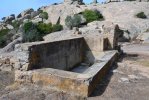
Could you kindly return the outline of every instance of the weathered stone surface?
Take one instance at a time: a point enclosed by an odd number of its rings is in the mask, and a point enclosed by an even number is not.
[[[82,51],[83,47],[83,39],[81,38],[71,39],[61,41],[49,42],[44,42],[46,43],[39,42],[32,44],[33,43],[28,44],[24,44],[20,45],[20,49],[22,50],[16,50],[19,51],[18,54],[17,58],[20,59],[21,64],[23,69],[26,70],[42,68],[42,67],[47,68],[53,68],[67,70],[71,69],[74,66],[82,61],[82,57],[83,53]],[[43,51],[45,52],[40,52]]]
[[[139,34],[137,38],[137,39],[141,41],[145,41],[145,40],[149,39],[149,32],[144,32],[146,33]]]
[[[64,0],[64,3],[75,4],[82,4],[83,2],[83,0]]]
[[[0,53],[2,53],[14,51],[15,45],[21,42],[22,40],[21,36],[20,38],[17,39],[8,44],[7,46],[2,49],[1,49]]]
[[[17,17],[18,18],[25,17],[25,15],[30,14],[35,11],[31,8],[28,9],[20,13]]]
[[[6,28],[7,26],[7,29],[13,29],[15,27],[11,26],[13,25],[7,24]]]
[[[40,11],[33,11],[35,12],[31,12],[31,18],[33,18],[40,14]]]
[[[34,23],[42,22],[43,21],[42,18],[35,18],[31,21]]]
[[[79,7],[75,5],[71,5],[65,4],[54,5],[48,6],[43,9],[44,11],[48,12],[49,17],[48,21],[54,24],[55,24],[58,22],[60,22],[60,24],[65,25],[65,19],[69,14],[69,16],[72,15],[77,14],[82,12],[86,9],[95,9],[101,12],[104,17],[105,21],[100,22],[102,23],[107,22],[115,23],[113,24],[118,24],[120,28],[121,29],[129,32],[131,34],[124,34],[126,35],[126,39],[129,40],[130,38],[132,39],[138,35],[138,34],[142,33],[148,29],[149,25],[149,20],[147,19],[140,19],[135,17],[136,14],[140,12],[140,10],[144,12],[147,16],[148,18],[149,13],[148,8],[149,10],[148,3],[146,2],[113,2],[108,4],[93,6],[95,5],[79,5]],[[141,6],[141,10],[140,8]],[[129,11],[130,10],[132,11]],[[128,35],[130,36],[127,36]]]
[[[13,20],[15,19],[15,15],[13,14],[9,15],[11,16],[5,17],[4,22],[9,23]]]
[[[79,73],[70,72],[61,70],[54,69],[48,68],[44,69],[40,69],[31,71],[26,71],[22,72],[20,71],[16,71],[15,81],[19,82],[30,83],[47,86],[53,87],[53,89],[55,89],[59,91],[63,91],[68,93],[70,94],[77,95],[82,97],[86,97],[90,95],[95,88],[96,84],[98,84],[99,81],[96,81],[100,79],[100,81],[109,69],[110,67],[116,59],[117,58],[116,51],[111,51],[113,52],[105,52],[104,55],[100,56],[98,56],[98,60],[100,60],[103,62],[98,62],[93,65],[85,72],[81,74]],[[106,59],[105,57],[106,55]]]

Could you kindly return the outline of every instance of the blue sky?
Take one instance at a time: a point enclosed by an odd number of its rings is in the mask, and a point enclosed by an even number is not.
[[[42,6],[48,5],[54,3],[62,2],[64,0],[1,0],[0,7],[0,19],[5,16],[9,16],[11,14],[16,14],[16,15],[23,11],[24,10],[30,8],[32,8],[36,10],[38,8]],[[88,3],[92,1],[93,0],[84,0],[85,3]]]

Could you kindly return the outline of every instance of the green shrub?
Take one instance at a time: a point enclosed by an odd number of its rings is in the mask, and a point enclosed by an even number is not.
[[[36,25],[31,22],[26,22],[28,23],[24,23],[23,28],[24,32],[23,33],[23,42],[31,42],[38,41],[42,40],[42,35],[38,32],[37,27],[37,25]]]
[[[71,16],[67,16],[65,20],[65,25],[69,28],[71,29],[73,25],[72,21],[72,17]]]
[[[32,28],[33,30],[34,25],[31,21],[30,22],[26,22],[23,27],[24,31],[27,32],[31,30]]]
[[[28,42],[41,41],[42,39],[42,35],[36,30],[38,29],[33,29],[27,32],[24,32],[23,35],[23,42]]]
[[[63,28],[63,26],[59,24],[54,24],[52,28],[52,32],[61,31]]]
[[[4,37],[0,37],[0,48],[4,48],[2,47],[6,46],[6,39],[7,41],[6,36],[2,36]]]
[[[40,15],[40,17],[44,19],[48,19],[48,13],[46,12],[42,12]]]
[[[102,14],[100,12],[96,11],[89,10],[85,10],[83,13],[84,18],[86,19],[87,23],[98,20],[103,20],[104,18]]]
[[[23,36],[23,42],[30,42],[39,41],[43,40],[43,36],[52,32],[54,32],[59,31],[63,29],[62,25],[57,24],[53,25],[51,23],[47,24],[43,23],[33,24],[32,22],[29,22],[25,23],[23,27],[24,31]]]
[[[43,23],[38,23],[37,28],[38,31],[42,34],[48,34],[52,32],[52,24],[51,23],[47,24]]]
[[[0,30],[0,46],[1,48],[5,46],[6,46],[7,37],[6,39],[8,32],[11,30],[7,29],[4,29]]]
[[[74,15],[72,19],[74,20],[72,20],[73,22],[73,26],[75,27],[79,27],[81,23],[82,19],[81,20],[81,16],[76,14],[77,15]]]
[[[72,16],[67,16],[65,20],[65,24],[68,28],[72,29],[74,27],[79,27],[81,23],[81,20],[82,22],[81,16],[76,14],[77,15],[75,15],[71,17]]]
[[[7,35],[7,33],[11,30],[7,29],[3,29],[1,30],[0,31],[0,37],[4,37],[3,36]]]
[[[136,14],[136,17],[139,18],[146,19],[147,17],[144,12],[140,12]]]

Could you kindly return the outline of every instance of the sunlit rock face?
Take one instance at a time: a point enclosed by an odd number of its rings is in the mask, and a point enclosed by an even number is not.
[[[75,4],[82,4],[83,2],[83,0],[64,0],[64,3]]]

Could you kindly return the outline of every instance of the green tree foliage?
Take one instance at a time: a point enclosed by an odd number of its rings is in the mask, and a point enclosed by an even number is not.
[[[102,14],[98,11],[89,10],[85,10],[83,13],[84,18],[86,19],[87,23],[98,20],[103,20],[104,18]]]
[[[25,32],[23,34],[23,42],[28,42],[41,41],[42,40],[42,36],[41,35],[37,30],[38,29],[33,28],[35,29],[29,30],[31,31]]]
[[[48,13],[46,12],[42,12],[40,15],[40,17],[44,19],[48,19]]]
[[[147,17],[144,12],[140,12],[136,14],[136,17],[139,18],[146,19]]]
[[[42,34],[47,34],[52,32],[52,24],[51,23],[47,24],[43,23],[38,23],[37,26],[37,30]]]
[[[24,31],[23,36],[23,42],[30,42],[39,41],[43,40],[43,36],[52,32],[54,32],[59,31],[63,29],[62,25],[56,25],[58,24],[52,25],[51,23],[47,24],[45,23],[41,23],[35,24],[31,22],[26,22],[28,23],[25,23],[23,27]]]
[[[65,24],[68,28],[72,29],[74,27],[79,27],[81,23],[82,19],[81,20],[81,16],[76,14],[77,15],[71,16],[67,16],[65,20]]]
[[[53,33],[54,32],[63,30],[63,26],[59,24],[54,24],[52,28]]]
[[[10,30],[8,29],[4,29],[0,30],[0,46],[1,48],[5,46],[6,44],[7,39],[7,35]]]
[[[27,32],[31,30],[32,28],[33,30],[34,24],[30,21],[28,22],[26,22],[23,27],[24,31]]]

